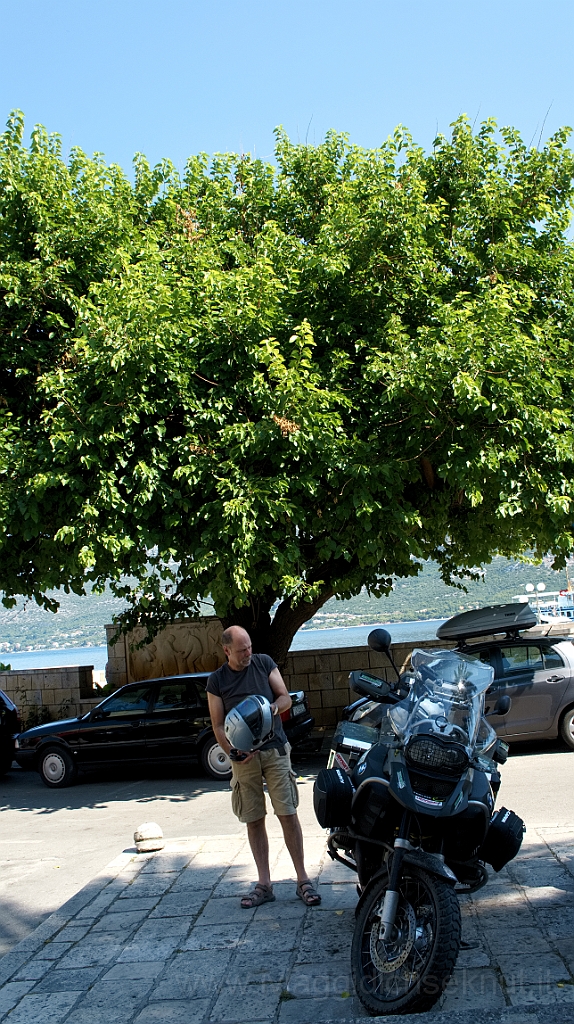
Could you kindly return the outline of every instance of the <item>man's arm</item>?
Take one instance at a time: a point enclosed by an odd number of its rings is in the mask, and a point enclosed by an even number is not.
[[[275,698],[272,708],[274,714],[281,714],[289,709],[292,705],[292,701],[284,681],[278,668],[274,668],[269,675],[269,682]]]
[[[218,696],[209,692],[207,693],[209,712],[214,733],[219,744],[226,753],[229,754],[231,747],[225,735],[224,726],[225,718],[223,700]]]
[[[225,734],[224,727],[225,717],[223,701],[220,697],[207,691],[208,704],[212,726],[216,739],[226,754],[230,754],[231,747]],[[242,764],[248,763],[255,755],[247,752],[247,756],[243,759]]]

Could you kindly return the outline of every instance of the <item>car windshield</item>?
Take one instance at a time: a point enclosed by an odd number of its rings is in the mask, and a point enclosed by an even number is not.
[[[399,737],[405,740],[414,732],[433,730],[438,734],[464,744],[470,755],[478,737],[484,708],[484,694],[492,683],[494,672],[493,668],[456,651],[442,650],[426,651],[414,649],[411,660],[416,675],[408,697],[389,710],[389,718],[394,731]]]

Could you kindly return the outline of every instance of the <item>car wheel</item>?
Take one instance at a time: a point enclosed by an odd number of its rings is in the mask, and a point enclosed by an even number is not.
[[[39,757],[38,770],[44,784],[50,788],[61,788],[72,785],[76,781],[77,768],[71,756],[62,747],[51,747],[42,751]]]
[[[230,780],[232,775],[231,763],[230,759],[213,736],[205,742],[201,750],[201,761],[203,768],[208,775],[217,780]]]
[[[567,745],[574,750],[574,708],[570,708],[563,715],[560,725],[560,734]]]

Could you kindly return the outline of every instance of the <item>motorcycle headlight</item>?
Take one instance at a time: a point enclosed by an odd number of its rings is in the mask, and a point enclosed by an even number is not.
[[[428,736],[412,738],[405,751],[407,763],[416,769],[433,771],[449,775],[461,775],[468,765],[468,756],[463,746]]]

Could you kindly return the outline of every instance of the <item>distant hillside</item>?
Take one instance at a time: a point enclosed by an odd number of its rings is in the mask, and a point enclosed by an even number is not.
[[[549,567],[549,559],[539,566],[533,566],[497,557],[491,565],[486,567],[483,582],[468,583],[468,593],[447,586],[440,580],[435,563],[427,563],[418,577],[405,580],[398,580],[392,593],[386,598],[376,599],[362,594],[348,601],[331,600],[304,628],[325,628],[384,622],[394,622],[448,617],[460,611],[479,606],[510,601],[514,595],[523,592],[526,584],[543,582],[548,590],[558,590],[567,587],[566,573],[555,573]],[[60,593],[53,594],[62,604],[57,614],[41,611],[35,604],[20,602],[18,608],[9,611],[0,607],[0,659],[11,651],[98,646],[106,643],[104,627],[123,608],[123,602],[114,598],[109,591],[101,595],[92,594],[84,598]]]
[[[387,597],[378,599],[362,594],[344,603],[333,598],[303,628],[325,628],[383,622],[409,621],[449,617],[461,611],[487,605],[509,602],[516,594],[523,593],[526,583],[544,583],[547,590],[557,591],[568,586],[566,572],[554,572],[550,567],[550,558],[537,567],[499,557],[485,568],[483,581],[466,583],[468,593],[445,585],[441,580],[435,563],[427,562],[418,577],[397,580],[394,591]]]

